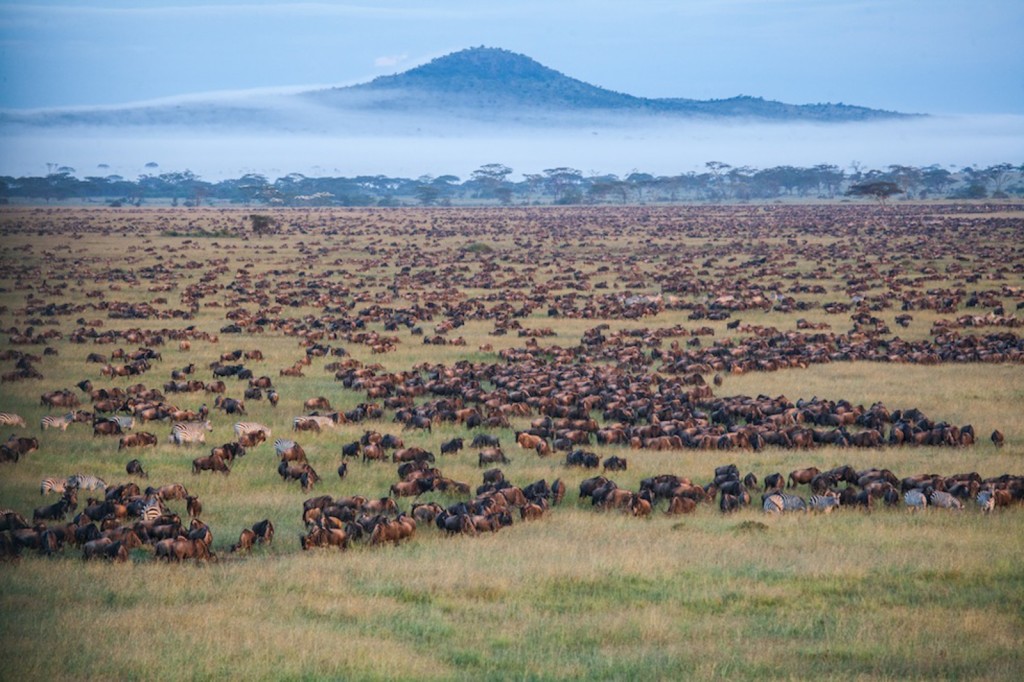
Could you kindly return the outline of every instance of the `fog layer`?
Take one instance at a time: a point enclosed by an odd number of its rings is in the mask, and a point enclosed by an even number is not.
[[[312,125],[279,130],[268,124],[242,129],[226,126],[193,130],[181,125],[132,125],[123,127],[80,125],[25,126],[9,121],[0,128],[0,176],[44,175],[58,166],[72,167],[78,177],[117,175],[132,179],[142,174],[189,170],[210,182],[256,172],[273,179],[291,173],[318,176],[386,175],[407,177],[452,174],[465,178],[481,165],[500,162],[513,168],[516,176],[565,165],[589,174],[645,172],[664,176],[702,170],[709,160],[756,168],[834,164],[844,168],[857,161],[862,167],[883,169],[891,165],[961,167],[1024,162],[1024,116],[992,116],[928,117],[886,122],[807,124],[753,122],[617,121],[611,126],[578,121],[536,128],[525,123],[492,124],[395,117],[382,126],[380,117],[335,119],[330,127]]]

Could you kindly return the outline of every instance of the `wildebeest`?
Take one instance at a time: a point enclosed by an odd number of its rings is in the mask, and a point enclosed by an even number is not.
[[[500,463],[505,464],[511,463],[510,461],[498,447],[490,447],[478,453],[478,466],[482,467],[488,464]]]
[[[480,433],[476,435],[471,443],[471,447],[476,448],[500,448],[500,440],[498,437]]]
[[[796,487],[797,485],[810,483],[813,478],[821,472],[817,467],[809,467],[802,469],[794,470],[789,474],[786,488]]]
[[[107,419],[103,419],[92,423],[92,435],[122,435],[121,425],[116,422]]]
[[[215,454],[193,459],[192,466],[192,474],[198,474],[202,471],[213,471],[222,473],[226,475],[230,473],[230,468],[227,462],[218,454]]]
[[[440,449],[441,455],[458,453],[463,447],[463,439],[459,436],[441,444]]]
[[[616,456],[612,456],[605,459],[602,465],[603,471],[626,471],[628,466],[627,459]]]
[[[144,470],[139,459],[133,459],[126,464],[126,472],[130,475],[136,475],[142,478],[148,478],[148,474]]]
[[[157,435],[147,432],[139,432],[123,435],[119,440],[118,450],[133,447],[143,447],[156,446],[158,441]]]
[[[267,433],[262,430],[257,430],[239,434],[237,443],[246,448],[255,447],[267,440]]]

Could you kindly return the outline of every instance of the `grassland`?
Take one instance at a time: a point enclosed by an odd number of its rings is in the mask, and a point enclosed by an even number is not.
[[[880,274],[898,270],[900,294],[942,289],[988,292],[1011,314],[1022,295],[1024,210],[1006,205],[996,217],[971,206],[883,212],[861,208],[370,211],[281,211],[281,234],[257,239],[245,234],[246,211],[8,210],[0,213],[0,324],[7,348],[37,354],[43,379],[0,384],[0,410],[21,413],[41,448],[16,464],[0,464],[0,505],[31,515],[42,478],[81,471],[124,482],[126,460],[140,456],[154,485],[180,481],[202,500],[219,561],[167,566],[139,548],[127,564],[85,563],[73,546],[51,559],[28,552],[17,562],[0,563],[0,633],[3,679],[638,679],[808,679],[1018,679],[1024,656],[1024,509],[907,512],[902,509],[842,510],[829,515],[766,516],[756,505],[725,516],[712,504],[678,518],[658,512],[646,519],[596,510],[574,492],[588,473],[507,445],[506,477],[518,484],[561,477],[570,488],[565,503],[536,522],[517,522],[499,533],[449,538],[426,526],[402,546],[299,551],[303,491],[277,477],[273,448],[262,445],[237,462],[229,476],[190,474],[190,461],[207,450],[167,445],[168,424],[147,425],[161,440],[155,449],[118,453],[116,439],[93,438],[86,424],[39,434],[39,394],[90,378],[96,386],[162,385],[172,370],[194,362],[203,381],[222,352],[260,348],[266,360],[246,365],[273,378],[281,404],[247,401],[248,417],[287,437],[305,398],[322,395],[344,411],[367,399],[364,393],[344,389],[323,366],[335,358],[315,358],[300,378],[277,375],[305,354],[298,337],[270,325],[243,335],[221,333],[227,311],[281,308],[275,315],[300,320],[339,304],[296,296],[294,282],[320,278],[349,288],[339,296],[353,311],[480,300],[487,308],[544,300],[519,321],[527,328],[551,327],[556,334],[540,344],[573,347],[585,331],[605,322],[613,330],[709,326],[717,339],[749,339],[760,325],[793,331],[799,318],[845,333],[851,318],[822,311],[820,302],[886,297],[894,285]],[[642,477],[671,472],[706,482],[716,466],[732,462],[760,476],[810,466],[888,467],[898,474],[979,472],[983,476],[1024,473],[1024,366],[1019,362],[893,363],[839,361],[793,369],[726,374],[716,394],[830,398],[921,410],[936,420],[973,425],[982,438],[972,447],[734,451],[647,451],[618,446],[591,446],[600,456],[625,455],[630,470],[613,475],[620,486],[636,490]],[[732,314],[749,330],[727,328],[727,320],[690,320],[687,308],[670,308],[637,319],[548,316],[547,305],[558,295],[648,294],[707,302],[708,291],[672,294],[655,275],[685,270],[723,293],[792,282],[785,274],[812,275],[827,293],[794,293],[794,300],[820,304],[789,313],[755,306]],[[388,411],[382,419],[297,438],[324,479],[314,494],[382,496],[396,479],[394,465],[351,462],[345,480],[334,475],[342,446],[369,429],[394,433],[437,454],[441,441],[468,432],[453,424],[437,424],[430,433],[402,431]],[[499,353],[526,343],[514,333],[493,336],[494,320],[480,318],[447,332],[467,345],[425,345],[405,327],[390,333],[376,320],[366,328],[400,337],[393,353],[325,339],[361,362],[399,373],[422,364],[502,363]],[[97,331],[195,328],[219,336],[217,343],[197,339],[186,352],[170,341],[146,375],[108,380],[85,356],[128,344],[71,344],[71,331],[98,318]],[[108,307],[52,316],[37,311],[42,303],[147,303],[168,314],[162,319],[111,319]],[[895,328],[899,305],[876,312],[903,340],[932,340],[934,322],[977,311],[961,304],[955,314],[915,308],[910,327]],[[274,542],[242,557],[227,552],[240,530],[265,517],[278,527]],[[474,449],[437,459],[447,476],[476,486],[481,480]],[[190,319],[172,317],[188,285],[212,286]],[[234,418],[214,411],[209,445],[231,440]],[[40,344],[11,344],[28,329],[63,333]],[[214,397],[198,393],[169,396],[179,406],[194,408]],[[508,429],[488,429],[506,444],[531,420],[521,416]],[[1008,437],[1001,449],[986,439],[997,427]],[[447,504],[459,499],[431,491],[422,498]],[[240,398],[244,382],[229,381],[228,395]],[[421,323],[427,335],[446,315]],[[769,267],[742,267],[766,255]],[[991,328],[957,330],[983,336]]]

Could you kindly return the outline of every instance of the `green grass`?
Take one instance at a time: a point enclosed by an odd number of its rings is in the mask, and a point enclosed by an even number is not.
[[[543,519],[482,536],[449,538],[426,526],[402,546],[300,551],[302,491],[278,478],[272,444],[255,447],[227,476],[189,473],[191,459],[232,438],[234,418],[216,412],[207,447],[179,448],[167,444],[167,424],[139,425],[159,437],[157,448],[117,452],[117,438],[93,438],[86,424],[39,434],[40,393],[89,378],[98,386],[161,385],[173,369],[195,362],[202,380],[210,380],[208,365],[228,350],[260,348],[267,360],[246,365],[272,378],[283,399],[278,407],[247,400],[248,417],[300,442],[324,480],[315,494],[382,496],[395,478],[394,465],[351,462],[346,480],[335,476],[342,446],[369,429],[394,433],[437,454],[441,442],[466,431],[440,424],[430,433],[402,431],[390,418],[317,434],[293,434],[289,426],[307,397],[326,395],[336,409],[350,409],[367,396],[343,388],[323,366],[336,358],[315,358],[301,379],[277,376],[305,353],[297,338],[270,329],[259,335],[220,335],[217,343],[197,340],[183,353],[172,340],[162,347],[163,360],[142,378],[104,379],[85,355],[133,345],[70,344],[77,317],[103,320],[103,329],[196,327],[217,334],[227,310],[270,306],[227,287],[245,263],[279,283],[334,269],[356,311],[381,301],[403,266],[417,272],[466,269],[458,286],[402,284],[403,292],[443,306],[500,293],[485,306],[571,292],[566,273],[575,268],[610,287],[577,294],[655,293],[672,257],[697,269],[709,255],[718,259],[701,278],[734,282],[733,267],[756,253],[746,228],[759,214],[713,209],[674,211],[298,211],[274,212],[291,235],[224,244],[167,235],[238,229],[245,211],[12,210],[1,211],[0,328],[58,329],[66,336],[48,343],[60,353],[38,363],[45,379],[0,385],[0,410],[22,414],[42,447],[15,465],[0,464],[0,505],[24,512],[51,501],[38,495],[41,478],[83,471],[120,483],[128,458],[140,457],[154,485],[181,482],[202,500],[218,562],[165,566],[141,548],[125,566],[82,562],[75,547],[50,560],[28,553],[17,563],[0,563],[0,639],[6,652],[3,679],[629,679],[808,679],[1017,679],[1024,660],[1024,517],[1019,506],[985,516],[971,506],[961,513],[841,510],[830,515],[768,516],[752,508],[727,516],[708,505],[687,516],[637,519],[577,501],[578,483],[595,472],[564,468],[558,454],[544,460],[513,445],[513,431],[531,420],[517,417],[510,429],[495,429],[512,461],[502,469],[517,484],[562,477],[569,489],[565,503]],[[716,466],[733,462],[759,476],[809,466],[887,467],[901,475],[926,472],[1024,473],[1024,368],[1020,363],[915,365],[836,362],[802,369],[726,376],[717,394],[882,401],[892,409],[917,407],[933,418],[974,425],[981,441],[971,448],[837,449],[747,452],[645,452],[622,447],[590,447],[601,456],[627,456],[630,470],[613,475],[619,486],[636,489],[642,477],[671,472],[706,483]],[[426,346],[402,326],[397,350],[382,355],[343,340],[321,339],[387,371],[404,371],[422,363],[500,362],[499,351],[524,346],[515,333],[492,337],[493,320],[471,320],[447,336],[464,336],[467,346]],[[747,334],[673,310],[638,320],[548,318],[543,304],[519,322],[558,332],[540,344],[570,347],[602,321],[621,329],[711,326],[717,339]],[[180,294],[209,271],[216,286],[193,320],[113,320],[89,302],[168,300],[158,310],[181,308]],[[201,265],[173,271],[171,292],[150,292],[148,280],[112,285],[100,276],[114,266],[142,271],[160,256]],[[854,263],[866,242],[813,231],[779,218],[771,240],[775,250],[800,237],[822,245],[855,244],[838,263]],[[983,252],[1016,243],[1020,213],[981,231],[968,267],[992,275]],[[735,314],[745,322],[793,330],[798,317],[831,323],[836,334],[849,330],[849,316],[810,312],[788,315],[752,309]],[[242,529],[265,517],[278,528],[273,544],[239,557],[227,551]],[[468,448],[436,463],[449,477],[477,486],[481,471]],[[22,313],[31,295],[88,306],[72,315],[48,317]],[[905,260],[914,272],[932,261],[945,272],[942,232],[927,241],[927,261]],[[308,294],[278,314],[295,320],[324,313]],[[917,311],[903,338],[926,339],[936,313]],[[1019,268],[967,288],[1022,287]],[[180,408],[214,403],[212,394],[169,394]],[[787,270],[811,271],[819,264],[806,253],[794,252]],[[494,249],[461,262],[452,255],[474,241]],[[841,300],[843,275],[832,273],[824,300]],[[452,219],[452,233],[423,237],[436,218]],[[995,427],[1007,433],[1007,446],[996,450],[986,438]],[[480,286],[495,253],[499,286]],[[110,260],[127,236],[144,247]],[[228,395],[240,398],[244,384],[228,378]],[[858,208],[845,229],[860,235]],[[446,504],[456,499],[431,492],[422,498]],[[954,276],[917,287],[953,286]],[[421,323],[427,336],[444,317]],[[348,239],[320,234],[327,229],[344,230]],[[549,219],[565,220],[574,230],[547,225]],[[41,356],[42,345],[15,348]],[[29,290],[45,279],[54,291]],[[890,324],[897,308],[880,312]],[[1017,299],[1002,293],[1008,311]],[[523,286],[500,287],[516,277]]]

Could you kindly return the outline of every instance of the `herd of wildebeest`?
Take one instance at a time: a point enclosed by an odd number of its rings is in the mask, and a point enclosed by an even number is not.
[[[706,208],[281,213],[277,237],[223,236],[239,212],[209,213],[205,228],[221,237],[159,237],[191,215],[181,212],[35,211],[3,217],[1,424],[13,434],[0,447],[0,466],[13,467],[47,448],[51,432],[87,431],[124,455],[124,480],[106,481],[88,470],[41,480],[40,493],[58,498],[33,510],[2,509],[0,554],[10,559],[30,550],[53,556],[76,546],[83,557],[124,560],[139,546],[166,560],[215,558],[212,530],[202,521],[203,503],[180,481],[149,482],[144,461],[161,446],[201,449],[181,476],[229,475],[237,460],[253,450],[273,449],[282,481],[301,490],[302,548],[399,543],[428,527],[447,535],[483,533],[548,516],[570,492],[576,503],[646,517],[654,513],[687,514],[706,504],[726,513],[754,504],[768,513],[880,507],[1000,510],[1024,502],[1024,475],[814,467],[815,448],[970,448],[981,438],[1003,446],[1001,429],[983,432],[909,406],[859,405],[840,398],[723,395],[729,376],[846,362],[906,364],[1022,363],[1024,351],[1016,310],[1024,307],[1024,222],[983,207],[831,207]],[[309,445],[336,448],[337,476],[344,480],[352,467],[397,467],[388,490],[361,490],[339,497],[315,493],[324,482],[305,454]],[[722,464],[702,479],[648,470],[643,455],[651,451],[705,450]],[[792,471],[752,473],[751,454],[771,448],[806,451],[809,466]],[[544,458],[563,467],[556,480],[514,481],[514,457]],[[274,539],[273,518],[228,531],[236,554]],[[132,249],[118,260],[75,246],[93,239],[131,241]],[[413,344],[443,357],[396,369],[384,360]],[[443,473],[444,461],[468,457],[479,466],[481,481],[459,481]],[[67,356],[81,357],[76,385],[54,386],[46,377]],[[490,340],[469,349],[461,331],[470,323],[486,323]],[[235,438],[205,450],[213,423],[231,423]],[[612,477],[628,468],[648,474],[634,490],[619,486]],[[331,396],[315,394],[305,384],[309,378],[333,378]],[[439,425],[457,434],[432,451],[424,446]],[[272,426],[249,417],[255,403],[271,406]],[[38,401],[29,420],[11,405]],[[908,334],[924,313],[931,321],[925,333]],[[301,413],[281,414],[281,404],[302,404]],[[192,359],[217,348],[212,363]]]

